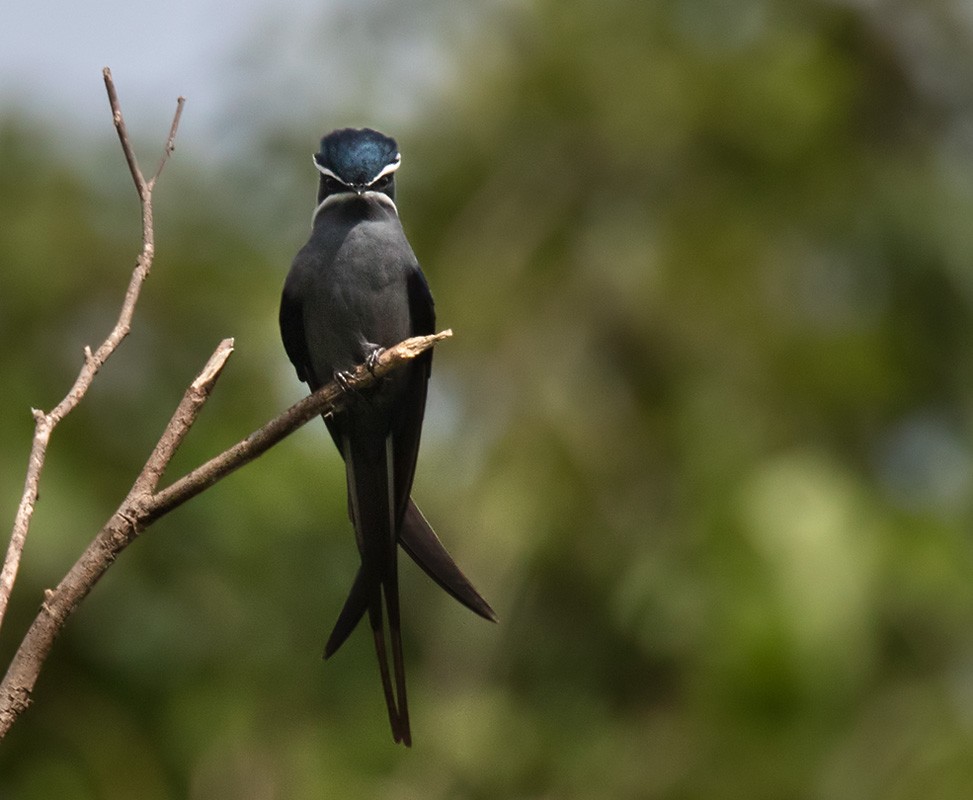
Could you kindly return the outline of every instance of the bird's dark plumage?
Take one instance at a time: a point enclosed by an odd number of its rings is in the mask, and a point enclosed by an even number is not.
[[[313,390],[366,361],[377,352],[411,336],[434,333],[435,315],[432,296],[398,219],[393,179],[400,159],[395,141],[373,130],[344,129],[325,136],[314,159],[321,177],[310,239],[296,256],[284,286],[280,310],[280,326],[285,349],[301,380]],[[324,651],[327,658],[337,650],[367,611],[374,638],[393,737],[409,746],[411,741],[400,629],[397,545],[401,547],[443,588],[471,610],[494,621],[494,613],[461,572],[410,497],[420,439],[432,353],[428,351],[366,391],[343,412],[324,419],[346,465],[350,517],[362,563]],[[384,632],[387,614],[389,637]],[[387,648],[391,649],[391,673]]]

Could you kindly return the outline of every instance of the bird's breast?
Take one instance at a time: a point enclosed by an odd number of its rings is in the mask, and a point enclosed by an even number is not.
[[[414,263],[414,256],[399,226],[385,221],[362,220],[331,240],[319,253],[316,269],[310,279],[304,307],[304,326],[311,352],[318,355],[320,362],[314,366],[316,371],[326,369],[326,373],[349,369],[361,363],[375,346],[390,347],[412,334],[407,282],[408,273]]]

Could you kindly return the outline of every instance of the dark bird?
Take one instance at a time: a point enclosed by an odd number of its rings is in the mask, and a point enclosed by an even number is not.
[[[313,391],[333,379],[346,383],[348,371],[363,363],[370,363],[381,351],[409,337],[434,333],[435,315],[432,295],[399,221],[395,197],[395,174],[401,160],[395,140],[371,129],[341,129],[324,136],[313,162],[321,174],[310,239],[295,257],[284,286],[279,317],[283,343],[299,377]],[[432,358],[431,350],[360,393],[346,409],[324,419],[345,464],[349,509],[361,562],[348,597],[326,644],[324,658],[332,656],[368,611],[393,738],[409,747],[411,739],[401,638],[397,554],[399,544],[429,576],[461,603],[488,620],[497,620],[492,609],[462,573],[410,497],[417,458]],[[384,618],[387,614],[389,634],[386,641]]]

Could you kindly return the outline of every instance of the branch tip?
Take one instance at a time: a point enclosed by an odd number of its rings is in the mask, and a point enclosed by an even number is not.
[[[234,341],[231,337],[221,341],[207,363],[191,385],[192,389],[197,390],[211,386],[220,375],[227,361],[234,351]]]

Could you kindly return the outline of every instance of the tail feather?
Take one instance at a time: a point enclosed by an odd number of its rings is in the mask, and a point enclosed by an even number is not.
[[[397,559],[397,544],[439,585],[462,604],[486,619],[496,621],[497,615],[458,567],[416,505],[409,499],[400,523],[396,521],[392,446],[389,438],[383,447],[352,446],[347,434],[343,439],[342,453],[345,459],[349,494],[349,510],[355,530],[362,562],[348,596],[325,646],[324,657],[328,658],[336,652],[368,611],[388,715],[394,740],[411,747],[411,737],[401,630]],[[387,613],[389,634],[386,640],[384,618]]]
[[[411,739],[401,632],[400,604],[398,584],[398,565],[397,532],[399,527],[397,511],[397,495],[395,479],[395,457],[392,434],[385,438],[386,496],[387,527],[385,533],[384,544],[386,552],[385,561],[385,569],[382,582],[389,622],[389,631],[392,653],[392,665],[395,678],[398,716],[398,728],[397,741],[401,741],[406,747],[411,746]]]
[[[475,613],[492,622],[498,622],[497,615],[456,564],[414,502],[410,499],[399,533],[399,544],[423,571],[456,600]],[[364,585],[362,569],[359,569],[351,590],[326,644],[324,657],[329,658],[338,650],[358,624],[368,608],[368,595]]]
[[[382,619],[382,612],[381,599],[369,605],[369,614],[373,636],[387,710],[394,741],[397,743],[403,740],[403,736],[388,666],[388,659],[386,651],[384,627]],[[408,731],[405,738],[410,738]]]
[[[368,610],[386,703],[395,741],[411,746],[411,737],[406,696],[399,606],[396,591],[390,590],[386,595],[392,653],[393,671],[396,679],[394,696],[392,690],[392,683],[388,667],[381,601],[373,602],[363,577],[363,571],[359,569],[348,597],[325,647],[324,658],[330,658],[341,646]]]
[[[414,502],[410,498],[399,532],[399,543],[414,561],[442,588],[459,602],[480,616],[490,621],[497,622],[497,616],[489,604],[478,592],[456,564],[423,515]]]
[[[357,623],[367,606],[389,719],[394,740],[409,745],[411,740],[406,703],[404,663],[402,649],[397,577],[397,556],[392,479],[388,465],[390,445],[383,442],[380,446],[365,437],[353,444],[346,436],[344,451],[351,509],[362,561],[355,583],[326,648],[326,654],[337,649]],[[389,640],[391,647],[391,669],[384,624],[383,595],[389,623]]]
[[[369,598],[363,575],[363,570],[359,568],[349,594],[326,644],[323,658],[328,659],[338,650],[358,624],[365,612],[369,607]]]
[[[395,679],[395,689],[397,701],[397,725],[392,725],[397,741],[401,741],[406,747],[411,746],[411,734],[408,707],[403,651],[401,635],[400,610],[397,580],[392,576],[385,584],[385,598],[389,621],[389,631],[392,654],[392,666]]]

